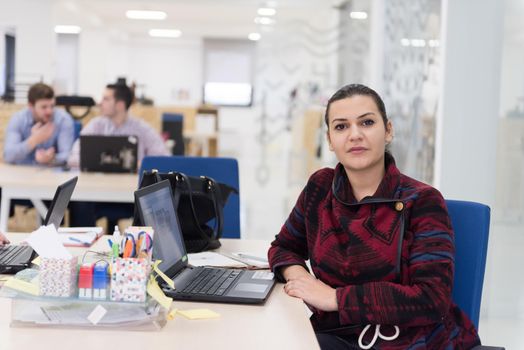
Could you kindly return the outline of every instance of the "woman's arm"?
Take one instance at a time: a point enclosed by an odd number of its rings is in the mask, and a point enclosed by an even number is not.
[[[434,189],[429,189],[424,191],[414,203],[409,220],[410,224],[410,230],[414,233],[413,242],[409,250],[408,265],[409,284],[404,285],[390,282],[374,282],[337,288],[336,293],[338,304],[340,324],[384,324],[410,326],[414,325],[418,326],[442,321],[442,317],[446,314],[450,307],[454,267],[454,253],[453,234],[444,200],[438,191]]]

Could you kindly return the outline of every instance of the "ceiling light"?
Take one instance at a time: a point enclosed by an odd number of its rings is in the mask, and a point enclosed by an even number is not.
[[[404,46],[410,46],[411,44],[410,45],[410,40],[406,38],[402,38],[401,41],[401,45]]]
[[[256,41],[260,40],[261,36],[259,33],[253,32],[249,34],[248,37],[249,40]]]
[[[366,12],[365,12],[354,11],[350,12],[350,18],[355,19],[359,19],[364,20],[362,19],[367,19],[368,15]]]
[[[81,32],[81,27],[76,25],[56,25],[54,29],[55,33],[60,34],[77,34]]]
[[[258,8],[257,13],[258,15],[263,16],[274,16],[276,13],[276,9],[272,8]]]
[[[274,19],[267,17],[255,17],[254,22],[258,24],[266,25],[270,25],[274,23],[275,21]]]
[[[166,12],[160,11],[151,11],[133,10],[129,10],[127,11],[126,12],[126,17],[130,19],[151,20],[164,20],[168,17],[167,16]]]
[[[416,47],[425,47],[426,45],[426,41],[422,39],[411,39],[411,46]]]
[[[439,40],[429,40],[428,43],[429,47],[438,47],[439,45]]]
[[[181,36],[182,32],[180,30],[176,29],[151,29],[150,31],[149,29],[149,35],[152,37],[173,38],[176,38]]]

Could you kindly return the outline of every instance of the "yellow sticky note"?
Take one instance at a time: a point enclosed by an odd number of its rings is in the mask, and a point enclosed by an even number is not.
[[[40,256],[36,257],[32,262],[32,264],[39,266],[40,266],[41,260]]]
[[[168,285],[170,287],[175,290],[174,281],[166,275],[160,270],[158,266],[161,262],[161,260],[156,260],[153,265],[153,269]]]
[[[172,310],[168,313],[166,318],[169,320],[173,320],[175,317],[178,311],[177,309],[174,309]]]
[[[221,317],[218,313],[208,309],[190,309],[188,310],[178,310],[177,313],[191,320],[200,319],[209,319]]]
[[[169,310],[173,301],[172,298],[167,297],[158,285],[158,284],[154,278],[150,278],[147,287],[147,293],[154,299],[162,306],[166,309]]]
[[[9,287],[9,288],[27,293],[33,295],[38,296],[39,294],[39,288],[38,284],[33,283],[17,279],[13,277],[8,279],[7,279],[4,284],[5,287]]]

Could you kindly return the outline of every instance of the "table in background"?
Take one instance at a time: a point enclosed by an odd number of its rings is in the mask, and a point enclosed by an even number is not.
[[[41,200],[52,199],[58,185],[62,184],[73,177],[78,175],[78,181],[71,200],[77,201],[111,202],[134,203],[133,193],[138,184],[138,178],[136,174],[87,173],[76,171],[63,171],[59,168],[13,165],[0,163],[0,186],[2,190],[2,196],[0,204],[0,231],[6,232],[11,199],[30,199],[42,217],[45,217],[47,210]]]
[[[298,349],[303,350],[319,348],[304,305],[300,300],[286,295],[281,284],[277,284],[264,305],[245,305],[187,302],[175,301],[173,307],[181,309],[208,308],[220,314],[220,318],[205,320],[188,320],[180,316],[171,321],[160,331],[144,332],[109,330],[85,330],[42,327],[20,328],[10,328],[11,301],[0,297],[0,349],[5,350],[37,349],[42,350],[49,349],[58,350],[62,349],[91,350],[117,347],[119,349],[211,349],[215,350],[226,349]],[[266,255],[270,242],[255,240],[223,239],[220,251],[232,253],[240,251]],[[107,236],[103,236],[91,249],[108,250]],[[16,242],[24,238],[25,234],[12,233],[7,237]],[[74,254],[82,254],[84,248],[70,248]]]

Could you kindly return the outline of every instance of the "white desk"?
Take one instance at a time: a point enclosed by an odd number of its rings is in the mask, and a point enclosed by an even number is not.
[[[2,196],[0,206],[0,231],[6,231],[11,199],[30,199],[43,217],[47,211],[41,200],[53,198],[57,186],[78,175],[78,182],[72,196],[72,200],[81,201],[116,202],[133,203],[133,193],[138,184],[138,176],[134,174],[121,174],[87,173],[72,171],[65,172],[58,169],[33,166],[25,166],[0,164],[0,186],[2,190]]]
[[[284,293],[282,284],[277,284],[265,304],[261,306],[184,302],[174,302],[173,306],[180,309],[201,308],[208,308],[220,314],[220,319],[190,321],[178,315],[160,331],[142,332],[107,330],[89,330],[42,328],[10,328],[11,300],[0,298],[0,350],[8,350],[36,349],[41,350],[51,349],[56,350],[64,349],[91,350],[116,348],[121,350],[142,349],[211,349],[215,350],[226,349],[283,349],[296,350],[319,349],[318,344],[303,303],[299,300],[288,296]],[[222,250],[226,252],[245,251],[264,254],[270,244],[264,241],[224,239]],[[16,241],[25,236],[14,233],[9,235],[10,240]],[[96,247],[108,247],[104,237],[97,242]],[[72,248],[77,252],[81,252],[81,248]]]

